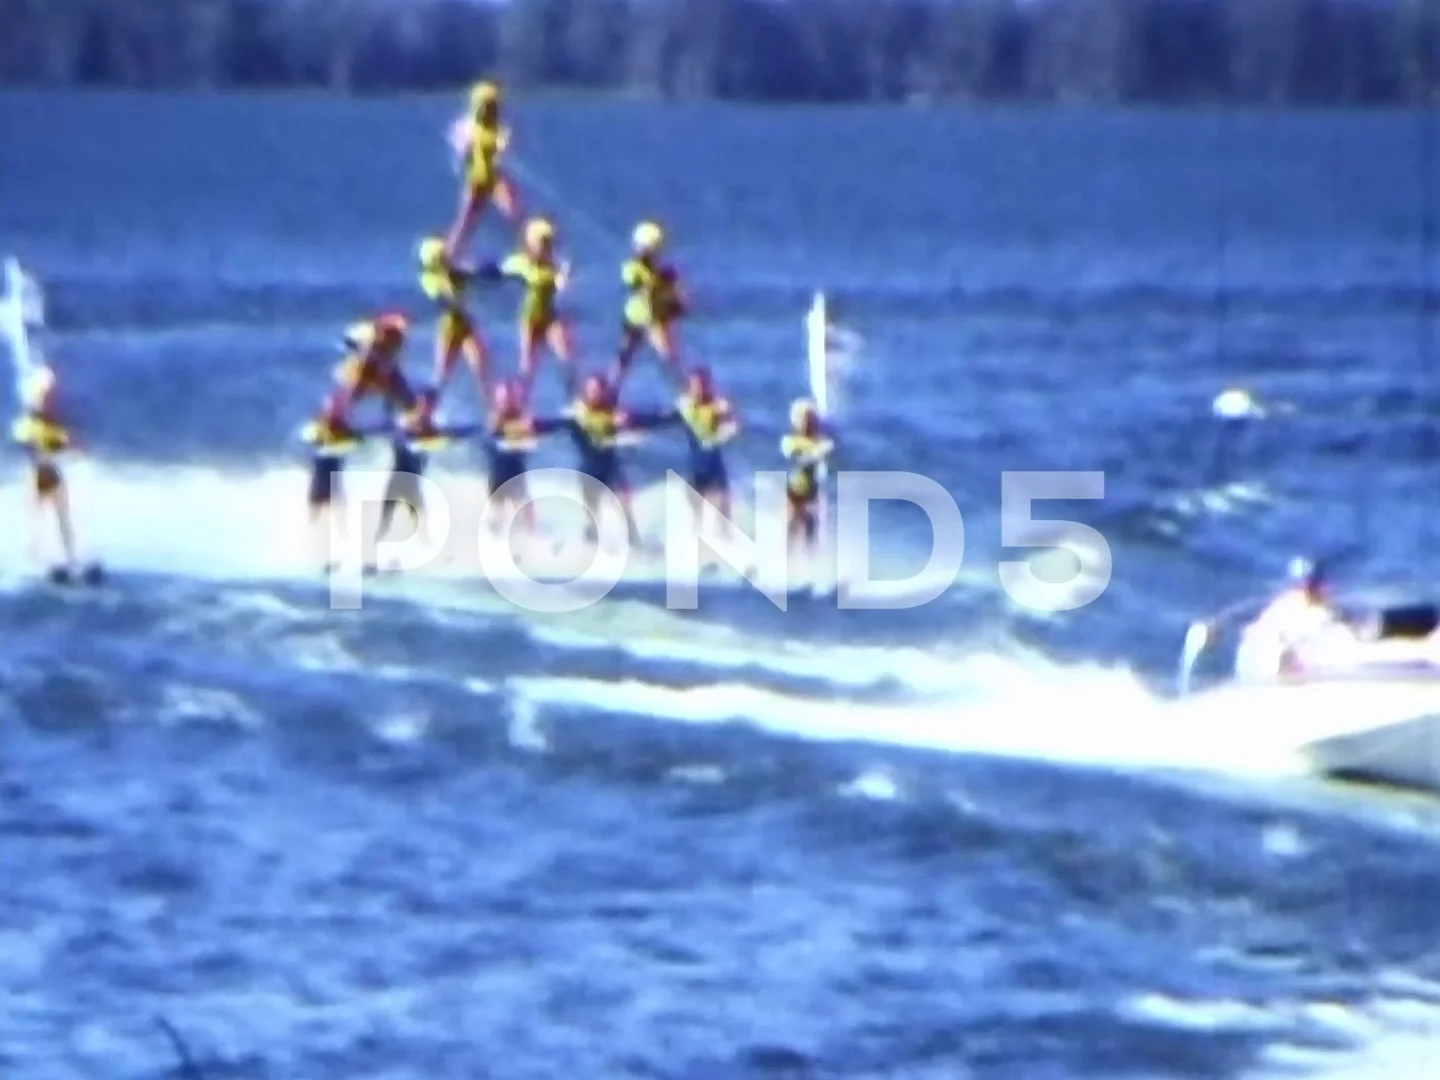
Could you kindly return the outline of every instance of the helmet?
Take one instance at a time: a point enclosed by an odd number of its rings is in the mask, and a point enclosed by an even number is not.
[[[690,369],[688,381],[691,386],[703,392],[708,392],[713,389],[713,380],[710,370],[701,364]]]
[[[420,244],[418,250],[418,256],[422,266],[430,267],[442,264],[446,256],[446,245],[443,239],[435,236],[424,238]]]
[[[790,409],[790,420],[793,427],[802,427],[815,418],[818,413],[814,402],[807,398],[800,398],[793,402]]]
[[[22,386],[22,396],[25,406],[29,408],[39,408],[56,387],[56,376],[50,367],[41,367],[30,373],[25,379]]]
[[[553,240],[554,234],[554,227],[548,219],[542,218],[532,218],[526,223],[524,234],[527,245],[534,246]]]
[[[375,335],[375,326],[367,321],[354,323],[347,327],[343,336],[344,346],[349,349],[366,349],[373,342]]]
[[[664,233],[662,227],[652,221],[645,221],[636,226],[632,235],[633,246],[639,251],[652,251],[658,248],[664,241]]]
[[[495,82],[488,80],[482,80],[473,85],[470,95],[471,108],[477,110],[482,107],[499,103],[501,94],[499,87]]]

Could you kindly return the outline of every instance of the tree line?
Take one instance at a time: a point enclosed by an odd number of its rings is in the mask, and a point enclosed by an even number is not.
[[[347,93],[450,88],[492,72],[517,89],[571,90],[676,99],[832,102],[955,99],[980,101],[1193,102],[1362,105],[1430,101],[1440,86],[1440,0],[123,0],[0,0],[0,82],[149,88],[312,87]]]

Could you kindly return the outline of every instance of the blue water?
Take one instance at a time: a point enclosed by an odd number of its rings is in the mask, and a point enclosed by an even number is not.
[[[915,611],[853,611],[717,588],[692,612],[665,611],[657,587],[634,585],[574,615],[527,616],[477,582],[436,579],[376,586],[360,611],[337,611],[294,549],[305,479],[292,434],[325,389],[342,325],[382,306],[419,308],[410,267],[418,237],[448,225],[454,194],[441,138],[451,101],[11,94],[0,97],[0,248],[26,259],[47,285],[51,351],[87,457],[72,469],[82,539],[117,572],[112,588],[64,595],[24,580],[21,471],[7,464],[0,654],[2,811],[0,1069],[23,1078],[165,1076],[175,1058],[152,1018],[169,1016],[211,1077],[869,1077],[1023,1080],[1313,1075],[1430,1077],[1440,1039],[1440,816],[1428,800],[1335,788],[1256,757],[1267,717],[1213,716],[1214,736],[1182,730],[1166,693],[1187,622],[1267,585],[1296,551],[1347,551],[1346,575],[1440,581],[1440,373],[1427,348],[1423,130],[1414,115],[761,110],[609,104],[521,106],[515,124],[527,199],[555,216],[578,269],[572,302],[583,356],[605,363],[614,344],[623,238],[641,216],[665,220],[696,294],[689,340],[740,404],[747,427],[731,468],[769,470],[788,399],[804,390],[802,316],[816,287],[860,338],[841,409],[847,467],[920,471],[953,492],[967,520],[965,571],[939,599]],[[1026,610],[999,587],[1001,471],[1104,470],[1106,498],[1041,507],[1098,528],[1110,546],[1114,576],[1099,601],[1060,615]],[[891,509],[871,541],[880,562],[923,561],[925,527]],[[1274,419],[1234,430],[1216,424],[1209,401],[1234,385],[1270,403]],[[498,293],[477,306],[506,363],[511,298]],[[636,458],[637,479],[657,481],[680,448],[659,438]],[[633,393],[655,401],[664,384],[644,371]],[[462,450],[443,469],[463,478],[477,463]]]

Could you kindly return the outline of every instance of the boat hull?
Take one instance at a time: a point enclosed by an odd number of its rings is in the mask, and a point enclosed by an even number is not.
[[[1381,782],[1395,786],[1440,793],[1440,705],[1435,712],[1316,740],[1302,747],[1301,753],[1316,771],[1331,776]]]
[[[1181,699],[1181,709],[1197,711],[1188,717],[1223,742],[1250,748],[1256,756],[1268,761],[1290,760],[1318,774],[1339,778],[1358,779],[1440,794],[1440,669],[1383,675],[1354,673],[1270,681],[1235,681]]]

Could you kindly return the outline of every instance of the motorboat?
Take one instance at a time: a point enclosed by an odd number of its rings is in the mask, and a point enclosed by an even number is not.
[[[1193,694],[1220,709],[1239,710],[1280,734],[1306,764],[1320,774],[1440,793],[1440,598],[1394,588],[1356,591],[1329,598],[1302,640],[1277,643],[1275,614],[1286,601],[1283,594],[1242,627],[1229,679]],[[1192,693],[1190,674],[1202,652],[1215,640],[1223,618],[1194,624],[1187,638],[1181,673],[1181,693]]]

